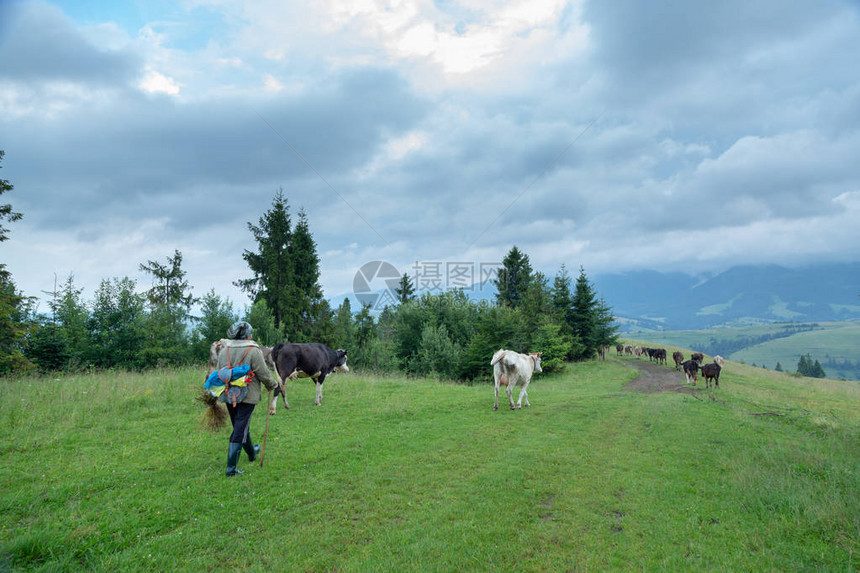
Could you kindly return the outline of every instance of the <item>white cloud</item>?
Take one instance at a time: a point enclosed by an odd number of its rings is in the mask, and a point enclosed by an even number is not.
[[[264,74],[264,84],[266,92],[274,93],[282,91],[284,88],[284,84],[283,84],[270,74]]]
[[[151,93],[162,93],[170,95],[178,95],[180,91],[180,87],[173,78],[167,76],[155,70],[148,70],[146,74],[138,85],[144,91]]]

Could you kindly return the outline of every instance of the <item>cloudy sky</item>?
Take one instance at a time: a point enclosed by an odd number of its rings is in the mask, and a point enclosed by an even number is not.
[[[590,275],[640,269],[713,273],[739,263],[801,264],[812,261],[858,261],[860,252],[860,5],[852,1],[737,0],[698,2],[618,0],[428,1],[321,0],[313,3],[258,0],[118,0],[0,1],[0,148],[6,152],[0,175],[16,187],[0,199],[24,215],[0,248],[0,256],[25,294],[38,295],[72,274],[88,300],[103,278],[130,276],[148,289],[150,280],[137,265],[180,252],[196,296],[212,289],[242,306],[248,299],[230,283],[249,274],[241,253],[255,246],[246,224],[257,221],[282,187],[294,213],[304,207],[322,259],[322,284],[327,297],[351,292],[356,271],[366,261],[383,260],[410,274],[417,261],[496,263],[515,244],[529,254],[534,267],[554,276],[562,262],[575,271],[581,264]]]

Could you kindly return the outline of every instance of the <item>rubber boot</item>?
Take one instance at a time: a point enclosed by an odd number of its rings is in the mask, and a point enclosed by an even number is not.
[[[261,448],[259,444],[252,445],[251,441],[249,440],[242,444],[244,449],[247,454],[249,462],[254,462]]]
[[[230,442],[229,445],[227,463],[226,476],[231,477],[243,473],[243,471],[236,468],[242,448],[242,444]]]

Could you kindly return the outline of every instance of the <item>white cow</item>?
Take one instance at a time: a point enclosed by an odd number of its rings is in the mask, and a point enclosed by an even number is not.
[[[508,350],[501,349],[495,353],[490,363],[494,369],[495,397],[494,410],[498,410],[498,397],[500,384],[505,386],[511,409],[521,408],[525,397],[525,405],[530,406],[527,394],[527,389],[534,372],[542,372],[541,363],[542,353],[523,354]],[[516,407],[512,398],[512,390],[521,379],[523,383]]]
[[[217,367],[218,357],[220,352],[230,341],[230,339],[220,339],[220,340],[213,342],[210,347],[209,370],[210,375]],[[272,351],[273,347],[268,347],[260,346],[266,364],[272,372],[277,372],[272,358]]]

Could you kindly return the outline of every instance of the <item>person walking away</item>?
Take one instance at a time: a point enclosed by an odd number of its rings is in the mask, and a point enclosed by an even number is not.
[[[250,434],[250,421],[256,405],[262,398],[261,383],[269,390],[274,390],[278,385],[265,363],[263,354],[257,343],[252,340],[253,328],[248,322],[242,321],[233,324],[227,331],[228,342],[218,355],[217,369],[240,366],[248,364],[253,374],[247,385],[247,392],[242,400],[234,405],[231,401],[227,400],[227,408],[233,428],[229,441],[226,476],[230,477],[244,473],[236,467],[243,448],[251,463],[255,460],[260,449],[259,444],[253,444]]]

